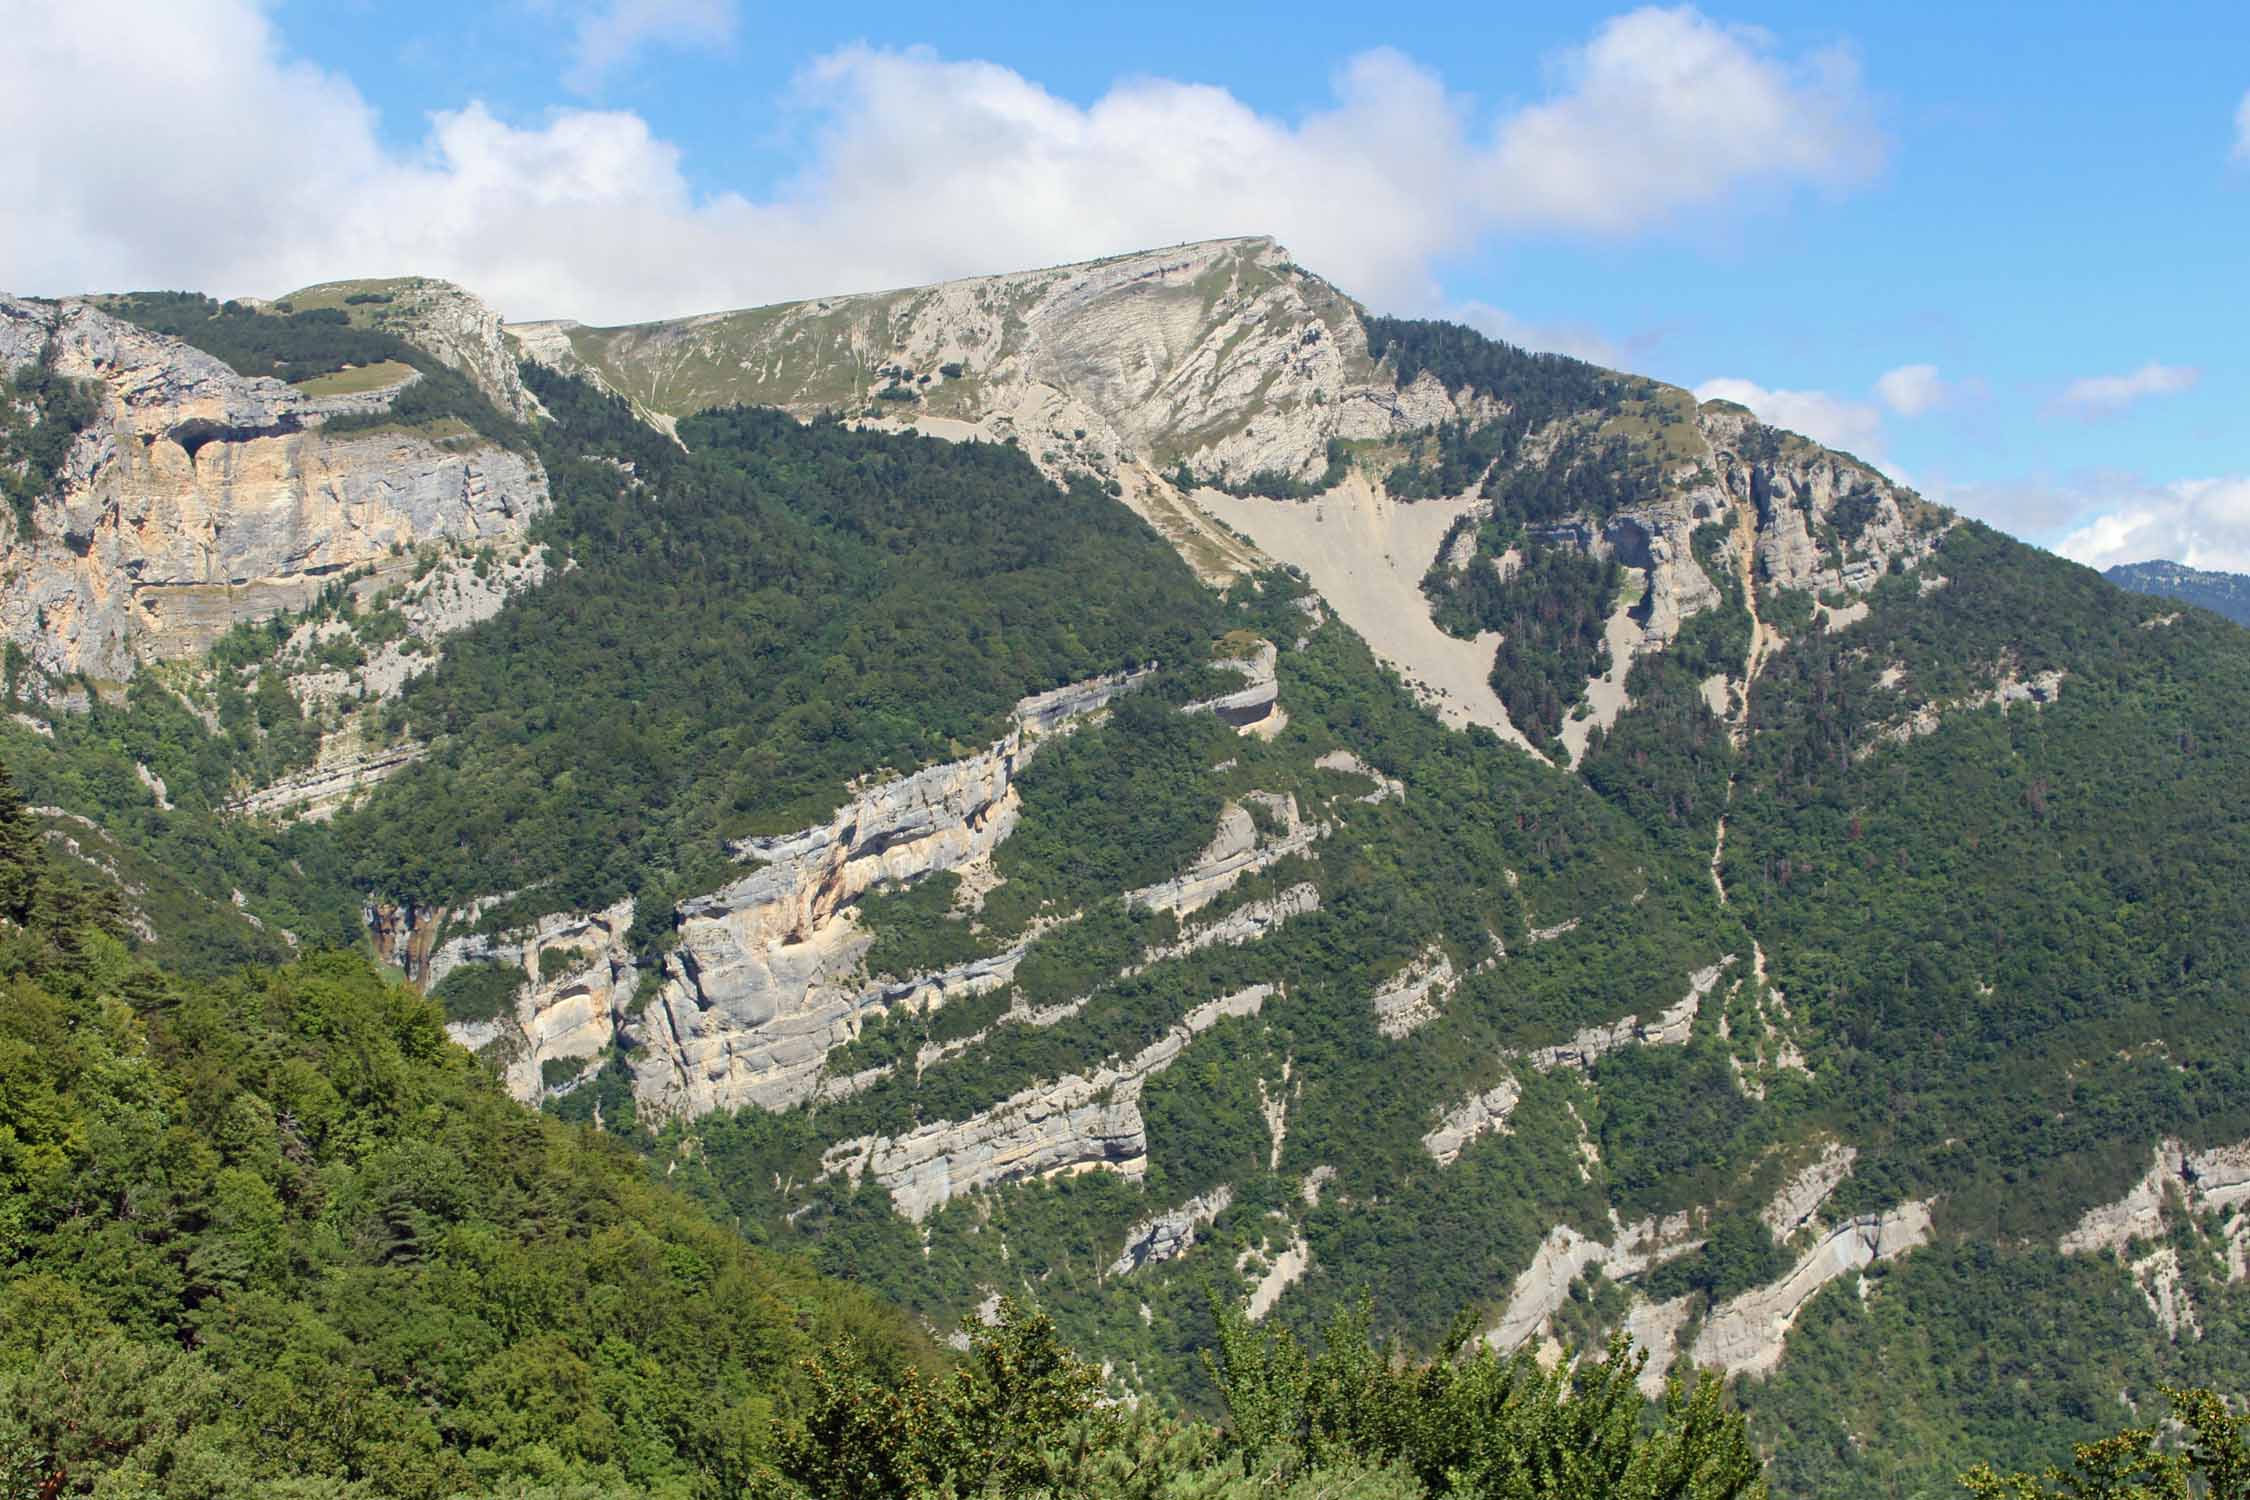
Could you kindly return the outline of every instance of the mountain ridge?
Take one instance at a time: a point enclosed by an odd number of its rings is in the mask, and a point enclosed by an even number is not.
[[[2209,1367],[2244,1309],[2220,1196],[2155,1211],[2148,1162],[2220,1160],[2250,1129],[2234,1066],[2242,972],[2216,935],[2238,924],[2239,775],[2226,725],[2250,698],[2239,641],[1931,506],[1862,463],[1666,385],[1363,310],[1264,240],[1232,240],[1040,272],[688,320],[744,336],[726,347],[588,338],[515,369],[525,402],[475,354],[493,325],[426,284],[334,282],[246,311],[130,298],[72,315],[303,415],[300,433],[158,433],[199,477],[352,436],[299,389],[395,360],[419,377],[353,394],[379,423],[459,377],[475,401],[397,425],[432,452],[519,452],[547,487],[516,567],[435,535],[241,605],[213,650],[138,658],[123,690],[15,665],[0,743],[50,803],[191,874],[211,948],[367,940],[427,988],[520,1100],[607,1126],[734,1220],[868,1282],[939,1324],[1007,1289],[1039,1289],[1074,1339],[1150,1388],[1197,1400],[1206,1284],[1299,1328],[1378,1284],[1388,1327],[1422,1348],[1466,1305],[1501,1343],[1634,1333],[1660,1372],[1703,1357],[1731,1368],[1792,1494],[1866,1486],[1886,1462],[1937,1472],[1951,1448],[1884,1425],[1859,1348],[1900,1351],[1915,1320],[2009,1283],[2031,1316],[2105,1331],[2040,1349],[2039,1391],[2107,1392]],[[61,526],[134,406],[92,360],[63,366],[97,408],[9,546],[19,568],[70,554]],[[2074,1233],[2113,1203],[2174,1246]],[[1981,1456],[2030,1452],[2021,1413],[1983,1431]],[[723,404],[780,383],[800,400],[787,419]],[[1915,1421],[1959,1433],[1966,1407],[1918,1390]],[[443,318],[459,364],[412,343],[420,308]]]
[[[2114,565],[2104,570],[2104,576],[2118,586],[2137,592],[2170,597],[2211,610],[2236,623],[2250,626],[2250,575],[2216,570],[2197,569],[2172,561],[2156,560]]]

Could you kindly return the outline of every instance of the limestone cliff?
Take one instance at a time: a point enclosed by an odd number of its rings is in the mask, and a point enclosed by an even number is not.
[[[1122,673],[1036,695],[1018,704],[1011,730],[981,754],[932,767],[859,793],[824,824],[786,837],[751,841],[739,853],[764,863],[754,873],[680,908],[679,938],[644,1012],[631,1028],[639,1098],[655,1115],[696,1114],[750,1103],[774,1109],[810,1096],[829,1050],[854,1034],[861,1012],[889,1004],[883,987],[869,988],[855,973],[868,941],[851,919],[850,904],[870,887],[960,866],[989,852],[1013,828],[1019,799],[1011,783],[1043,740],[1102,707],[1138,679]]]
[[[545,1070],[548,1063],[578,1063],[582,1074],[597,1065],[616,1037],[617,1018],[629,1007],[640,977],[625,939],[635,912],[630,897],[601,913],[551,915],[524,931],[499,937],[466,936],[446,943],[431,956],[427,970],[433,985],[461,963],[499,963],[522,969],[523,983],[511,1012],[485,1022],[453,1023],[448,1028],[455,1040],[496,1060],[509,1091],[524,1100],[535,1100],[550,1089]]]
[[[824,1156],[825,1170],[854,1178],[869,1172],[890,1194],[902,1214],[917,1221],[958,1194],[1014,1180],[1082,1170],[1107,1169],[1138,1177],[1145,1169],[1148,1145],[1138,1102],[1145,1081],[1171,1064],[1195,1036],[1226,1019],[1256,1015],[1274,990],[1262,984],[1194,1008],[1177,1025],[1129,1059],[1025,1090],[967,1120],[936,1122],[899,1137],[859,1138],[835,1144]]]
[[[1443,422],[1507,419],[1507,402],[1375,360],[1358,305],[1265,237],[1201,242],[1069,266],[615,328],[551,322],[509,328],[526,356],[598,379],[662,425],[701,408],[740,401],[778,405],[804,416],[830,409],[876,426],[1017,443],[1049,474],[1099,478],[1173,540],[1191,564],[1216,581],[1275,559],[1301,567],[1352,625],[1446,717],[1518,737],[1488,685],[1494,642],[1455,640],[1434,628],[1418,587],[1451,520],[1488,510],[1514,471],[1483,474],[1478,493],[1397,504],[1384,476]],[[1855,618],[1855,600],[1886,572],[1922,559],[1948,518],[1869,466],[1758,422],[1745,408],[1618,376],[1614,402],[1544,415],[1512,460],[1526,476],[1553,463],[1632,461],[1646,481],[1613,509],[1546,527],[1545,537],[1633,569],[1637,587],[1611,627],[1611,671],[1586,686],[1587,715],[1570,720],[1570,757],[1622,709],[1632,657],[1670,644],[1687,618],[1725,603],[1729,573],[1757,589],[1812,591],[1832,626]],[[1311,502],[1258,498],[1286,487],[1323,491]],[[1697,556],[1697,532],[1716,524],[1720,542]]]
[[[464,375],[503,411],[527,421],[544,410],[522,382],[516,346],[506,337],[497,311],[466,290],[442,279],[407,277],[330,282],[302,288],[276,300],[298,312],[329,308],[342,311],[352,322],[398,335]]]
[[[274,379],[244,377],[208,354],[76,302],[56,304],[0,298],[0,365],[11,371],[44,355],[61,376],[91,384],[98,415],[75,439],[53,491],[33,505],[28,529],[10,514],[0,557],[0,636],[22,647],[43,672],[115,681],[130,677],[141,662],[195,655],[235,623],[303,607],[337,578],[363,568],[384,579],[412,572],[416,548],[435,541],[520,551],[528,526],[549,504],[545,477],[534,458],[483,441],[401,427],[327,434],[321,424],[340,411],[381,409],[403,384],[365,393],[317,398]]]

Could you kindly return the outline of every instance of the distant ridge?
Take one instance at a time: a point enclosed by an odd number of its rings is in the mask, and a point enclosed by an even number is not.
[[[2211,610],[2239,624],[2250,625],[2250,575],[2212,570],[2195,569],[2173,561],[2159,560],[2111,566],[2103,575],[2114,584],[2131,591],[2174,598]]]

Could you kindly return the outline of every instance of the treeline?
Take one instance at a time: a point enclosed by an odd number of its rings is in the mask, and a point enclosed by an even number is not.
[[[1587,681],[1607,669],[1606,627],[1625,574],[1618,562],[1519,532],[1514,546],[1515,567],[1504,575],[1499,565],[1504,555],[1493,540],[1500,528],[1488,522],[1480,531],[1477,550],[1464,567],[1447,567],[1445,547],[1421,583],[1437,624],[1451,634],[1470,639],[1482,632],[1503,632],[1489,679],[1513,723],[1536,743],[1553,745],[1569,712],[1583,697]]]
[[[422,378],[394,397],[386,410],[330,417],[323,429],[334,434],[393,424],[409,425],[457,420],[495,444],[520,449],[530,446],[525,429],[495,407],[466,377],[407,340],[381,330],[353,325],[341,308],[290,311],[278,306],[268,309],[187,292],[137,292],[103,299],[102,310],[210,353],[241,374],[299,383],[348,368],[395,362],[413,368]]]
[[[1449,421],[1437,425],[1414,454],[1385,477],[1389,493],[1409,499],[1476,494],[1495,502],[1494,514],[1509,530],[1589,515],[1597,521],[1625,505],[1656,497],[1661,480],[1660,467],[1637,445],[1618,435],[1600,436],[1597,429],[1628,404],[1640,403],[1659,426],[1678,415],[1655,399],[1662,388],[1644,379],[1618,374],[1567,356],[1529,352],[1451,322],[1365,316],[1370,354],[1389,366],[1403,385],[1429,374],[1456,398],[1464,394],[1503,406],[1504,415],[1486,422]],[[1523,462],[1524,443],[1562,423],[1536,462]]]
[[[726,879],[729,839],[799,827],[831,811],[846,780],[885,766],[899,772],[982,749],[1006,729],[1009,706],[1031,692],[1156,661],[1183,665],[1208,653],[1217,606],[1156,533],[1086,480],[1058,490],[1012,447],[858,432],[830,421],[804,426],[776,410],[715,410],[680,423],[681,448],[637,422],[622,403],[528,366],[526,376],[558,420],[539,435],[556,505],[540,536],[572,570],[449,642],[441,665],[411,685],[392,717],[397,729],[432,740],[432,752],[335,825],[362,888],[428,903],[517,890],[528,894],[502,918],[604,906],[632,892],[651,921],[665,920],[673,900]]]
[[[193,983],[130,956],[112,888],[75,882],[48,863],[4,769],[0,767],[0,1493],[202,1496],[707,1495],[767,1488],[788,1422],[814,1394],[797,1362],[847,1336],[881,1378],[897,1380],[938,1356],[916,1332],[870,1299],[745,1242],[648,1180],[638,1160],[601,1136],[526,1113],[444,1035],[436,1006],[344,953]]]

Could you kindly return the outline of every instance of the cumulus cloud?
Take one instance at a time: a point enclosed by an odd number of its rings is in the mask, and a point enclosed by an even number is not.
[[[2185,480],[2162,486],[2147,486],[2103,497],[2107,508],[2066,534],[2055,550],[2089,566],[2106,567],[2115,563],[2165,559],[2203,568],[2250,572],[2250,474]]]
[[[1693,389],[1698,400],[1728,400],[1747,407],[1766,423],[1794,431],[1817,442],[1874,461],[1882,448],[1882,416],[1876,405],[1842,398],[1819,390],[1768,389],[1746,379],[1727,377],[1706,381]]]
[[[2072,381],[2059,396],[2060,406],[2087,419],[2112,415],[2145,398],[2181,393],[2193,387],[2200,377],[2199,369],[2151,362],[2127,373],[2086,377]]]
[[[1626,353],[1620,345],[1591,327],[1579,323],[1528,321],[1483,301],[1472,301],[1447,308],[1445,316],[1493,337],[1529,350],[1565,354],[1610,368],[1621,368],[1626,362]]]
[[[608,0],[578,17],[572,39],[570,65],[564,80],[576,93],[594,92],[612,71],[625,65],[651,46],[723,45],[733,40],[735,21],[734,0]]]
[[[766,197],[694,191],[675,147],[626,110],[563,109],[534,124],[501,119],[475,100],[433,116],[417,150],[387,150],[350,81],[289,59],[266,9],[253,0],[85,1],[17,8],[0,68],[0,194],[23,210],[0,219],[0,287],[43,293],[156,284],[265,295],[328,277],[422,272],[462,281],[513,315],[619,321],[1028,266],[1217,235],[1269,232],[1353,293],[1395,311],[1442,309],[1432,265],[1497,233],[1632,234],[1738,193],[1851,185],[1875,166],[1881,147],[1848,55],[1787,56],[1764,34],[1718,24],[1690,8],[1634,10],[1557,59],[1548,97],[1482,122],[1426,67],[1393,51],[1367,52],[1339,69],[1329,105],[1292,121],[1259,113],[1222,88],[1163,79],[1125,80],[1082,107],[1001,66],[910,51],[847,48],[808,65],[786,106],[811,122],[803,172]],[[704,34],[725,8],[692,0],[611,0],[584,38],[579,59],[593,79],[646,43]]]
[[[1714,197],[1745,181],[1768,176],[1841,185],[1870,173],[1880,159],[1879,139],[1866,121],[1854,58],[1845,49],[1824,50],[1792,64],[1776,59],[1769,36],[1755,28],[1717,25],[1691,9],[1643,8],[1605,23],[1588,45],[1557,59],[1558,97],[1504,119],[1481,171],[1490,199],[1506,218],[1613,232],[1632,228],[1657,214]]]
[[[1946,400],[1949,392],[1935,365],[1913,364],[1890,370],[1878,378],[1875,391],[1883,403],[1899,416],[1914,417],[1936,408]]]

